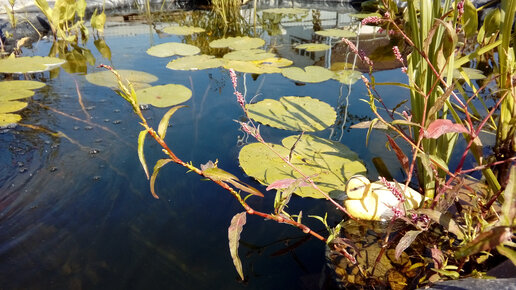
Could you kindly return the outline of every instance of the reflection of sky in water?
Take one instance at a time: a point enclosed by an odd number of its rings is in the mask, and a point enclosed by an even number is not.
[[[237,280],[227,245],[227,227],[233,215],[242,211],[238,203],[223,190],[178,166],[170,165],[161,170],[156,186],[160,199],[153,199],[136,153],[136,138],[141,129],[129,106],[110,89],[91,85],[80,75],[69,75],[62,70],[58,78],[50,80],[47,88],[41,89],[25,114],[24,123],[33,124],[66,134],[74,143],[64,138],[54,138],[25,129],[0,134],[0,160],[4,165],[0,172],[0,280],[4,288],[103,289],[208,289],[235,289],[244,287]],[[90,40],[87,46],[96,58],[97,62],[112,65],[116,68],[142,70],[156,75],[160,79],[153,85],[171,83],[181,84],[193,89],[193,98],[187,102],[188,108],[179,110],[172,118],[166,139],[178,156],[197,165],[218,158],[220,166],[251,185],[262,188],[239,169],[237,139],[241,135],[235,122],[242,114],[233,94],[227,72],[223,69],[189,72],[175,72],[164,68],[171,58],[154,58],[144,52],[153,44],[177,40],[177,37],[151,38],[146,34],[129,37],[105,37],[112,52],[112,62],[102,59]],[[296,229],[250,216],[242,234],[242,243],[239,251],[251,289],[290,289],[311,288],[319,282],[324,263],[324,244],[311,240],[288,254],[276,256],[275,252],[298,241],[302,233]],[[294,95],[315,97],[336,106],[341,84],[333,80],[322,83],[299,86],[277,74],[260,76],[255,80],[246,76],[248,99],[257,94],[255,100]],[[364,146],[366,130],[345,130],[342,141],[367,161],[368,169],[374,174],[370,161],[372,157],[382,156],[388,164],[396,165],[394,154],[386,154],[384,136],[373,133],[368,149]],[[326,202],[294,198],[288,212],[295,213],[302,209],[305,221],[316,229],[322,229],[322,225],[306,216],[332,210]],[[356,122],[356,117],[372,116],[368,105],[358,100],[366,97],[365,87],[358,81],[349,97],[349,121]],[[74,80],[78,82],[84,104],[91,116],[91,124],[71,119],[36,104],[41,104],[84,120],[86,116],[79,105]],[[249,203],[256,208],[271,213],[275,193],[267,192],[264,199],[253,198]],[[388,107],[392,107],[409,94],[396,88],[383,89]],[[158,146],[147,138],[146,155],[150,169],[158,158],[163,158]],[[272,142],[277,142],[290,133],[262,126],[262,136]],[[156,126],[166,109],[151,108],[143,113]],[[376,73],[378,82],[392,80],[393,71]],[[40,43],[36,54],[46,54],[48,43]],[[316,134],[327,138],[331,132],[326,130]],[[348,93],[344,85],[342,99]],[[396,70],[395,78],[402,77]],[[88,67],[89,72],[99,69]]]

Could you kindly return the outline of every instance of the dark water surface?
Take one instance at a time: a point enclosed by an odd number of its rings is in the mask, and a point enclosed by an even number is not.
[[[136,153],[137,136],[141,128],[129,105],[110,89],[89,84],[81,73],[70,74],[61,69],[59,76],[51,79],[48,72],[37,77],[47,79],[47,87],[39,90],[23,114],[23,122],[64,134],[60,138],[43,131],[20,127],[0,133],[0,289],[316,289],[324,278],[324,243],[311,239],[291,251],[279,251],[305,238],[303,233],[295,228],[249,216],[243,231],[239,253],[248,282],[240,283],[229,253],[227,237],[227,228],[233,215],[244,210],[227,192],[176,165],[166,166],[160,173],[156,186],[160,199],[153,198]],[[241,117],[242,113],[234,97],[227,70],[221,68],[194,72],[177,72],[164,68],[171,59],[148,56],[145,52],[151,45],[169,41],[182,41],[180,37],[135,32],[146,25],[134,23],[129,26],[130,33],[119,35],[106,31],[105,41],[113,53],[111,61],[102,57],[91,41],[84,46],[93,53],[97,64],[103,63],[112,65],[116,68],[146,71],[160,77],[153,85],[172,83],[185,85],[193,91],[193,97],[185,104],[189,107],[178,111],[173,117],[167,135],[167,141],[178,157],[198,165],[218,158],[220,166],[251,185],[264,189],[258,183],[246,177],[238,166],[238,139],[243,136],[234,120]],[[333,80],[318,84],[298,85],[277,73],[256,77],[246,76],[248,98],[258,94],[257,100],[292,95],[316,97],[335,106],[345,103],[348,88]],[[383,134],[373,134],[369,147],[365,147],[365,130],[348,130],[350,123],[371,115],[368,105],[358,100],[366,97],[365,87],[360,81],[351,87],[346,128],[341,141],[359,154],[366,163],[372,177],[376,174],[370,162],[372,157],[382,156],[386,162],[393,163],[395,156],[385,150]],[[293,213],[302,209],[305,217],[334,211],[326,201],[293,198],[289,210]],[[253,198],[251,206],[266,212],[273,212],[274,193],[268,192],[264,199]],[[286,28],[287,35],[267,38],[284,41],[292,38],[295,33],[312,34],[311,27],[305,24]],[[163,156],[158,146],[148,138],[145,149],[149,166]],[[275,142],[292,133],[262,126],[262,134],[267,141]],[[409,94],[395,88],[386,90],[388,106],[392,107]],[[25,51],[25,55],[47,55],[52,43],[43,41]],[[399,81],[402,77],[398,70],[376,72],[377,81]],[[144,113],[155,126],[167,109],[151,108]],[[341,128],[316,133],[321,136],[339,139]],[[313,63],[313,59],[298,54],[299,60],[295,65],[303,66]],[[305,218],[308,224],[326,234],[319,222]],[[81,108],[75,86],[75,80],[78,84],[86,111]],[[88,72],[100,70],[94,66],[88,66]],[[326,63],[323,53],[318,60]]]

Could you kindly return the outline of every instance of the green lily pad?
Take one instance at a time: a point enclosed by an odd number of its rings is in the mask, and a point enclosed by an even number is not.
[[[281,129],[287,130],[313,132],[323,130],[334,124],[336,117],[336,112],[330,105],[317,99],[309,97],[285,96],[278,100],[268,99],[263,100],[254,104],[248,104],[247,107],[250,118],[262,124]]]
[[[290,67],[282,69],[282,74],[286,77],[293,80],[308,83],[315,83],[322,82],[334,77],[335,73],[331,71],[322,67],[316,66],[308,66],[304,69],[296,67]]]
[[[361,79],[362,73],[358,71],[352,70],[343,70],[335,72],[335,76],[332,78],[344,84],[352,85]]]
[[[12,73],[16,74],[27,73],[33,73],[45,71],[50,70],[63,64],[65,60],[53,57],[31,56],[33,57],[17,57],[19,58],[9,57],[4,59],[0,59],[0,73]]]
[[[299,44],[294,47],[297,49],[305,49],[305,50],[310,52],[325,51],[331,48],[332,47],[326,44],[314,43],[305,43],[303,44]]]
[[[269,8],[271,9],[266,9],[262,11],[263,13],[280,14],[287,14],[285,15],[294,14],[303,14],[308,13],[309,10],[308,9],[296,8]]]
[[[162,31],[169,34],[178,35],[191,35],[196,33],[200,33],[205,31],[205,29],[199,27],[187,26],[171,26],[167,27],[164,27]]]
[[[259,38],[253,38],[245,36],[243,37],[230,37],[216,40],[209,42],[209,46],[213,48],[229,48],[233,50],[247,50],[257,48],[262,46],[266,43],[263,39]]]
[[[326,29],[328,30],[323,30],[315,32],[317,34],[323,36],[337,38],[344,38],[355,37],[356,35],[356,33],[352,31],[340,29]]]
[[[5,127],[9,125],[17,123],[21,120],[21,116],[17,114],[1,114],[0,112],[0,127]]]
[[[223,58],[227,60],[249,61],[257,61],[272,58],[276,55],[272,53],[269,53],[261,49],[250,49],[248,50],[238,50],[230,52],[224,55]]]
[[[274,67],[276,68],[285,67],[289,66],[293,64],[293,61],[290,60],[285,58],[281,58],[273,57],[274,58],[269,58],[261,60],[255,61],[252,62],[260,66],[267,67]]]
[[[201,50],[197,47],[192,45],[181,43],[173,42],[165,43],[153,46],[146,51],[148,55],[159,57],[168,57],[176,55],[187,56],[198,54]]]
[[[225,62],[223,60],[214,56],[208,55],[194,55],[192,56],[187,56],[175,59],[168,63],[166,67],[173,70],[200,70],[214,68],[222,66]]]
[[[381,14],[377,12],[372,12],[374,13],[358,13],[348,14],[348,16],[353,17],[359,19],[364,19],[368,17],[377,17],[382,18],[382,16]]]
[[[125,82],[125,86],[130,82],[132,83],[135,89],[138,88],[148,87],[150,83],[157,81],[158,79],[157,77],[151,74],[142,71],[128,70],[117,70],[117,71]],[[112,72],[105,70],[86,75],[86,80],[91,83],[96,85],[101,86],[112,88],[118,88],[118,81]]]
[[[259,65],[254,62],[248,61],[239,61],[233,60],[225,63],[224,66],[227,69],[233,69],[236,71],[244,73],[259,74],[280,73],[281,69],[277,67],[269,66],[265,66]]]
[[[15,101],[0,101],[0,113],[9,113],[18,111],[24,109],[28,104],[27,102]]]
[[[359,160],[358,155],[341,143],[305,134],[299,140],[295,145],[290,162],[306,175],[311,177],[319,188],[333,197],[343,197],[347,180],[352,176],[358,174],[365,174],[366,169],[363,163]],[[264,185],[269,185],[275,181],[290,178],[296,179],[302,177],[262,143],[252,143],[243,147],[239,154],[239,163],[246,174],[256,179]],[[295,134],[282,140],[282,145],[276,144],[270,144],[281,156],[288,157],[292,147],[298,138]],[[298,188],[294,193],[302,197],[323,198],[325,197],[311,186]]]
[[[192,91],[186,87],[182,85],[174,84],[168,84],[166,85],[160,85],[138,90],[136,91],[137,99],[139,104],[148,104],[152,105],[156,107],[168,107],[182,103],[190,99],[192,95]]]
[[[31,89],[37,89],[46,85],[41,82],[36,81],[22,80],[13,80],[11,81],[4,81],[0,82],[0,101],[5,101],[16,100],[30,97],[35,94]]]

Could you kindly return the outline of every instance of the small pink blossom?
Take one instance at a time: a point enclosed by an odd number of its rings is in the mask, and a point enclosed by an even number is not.
[[[344,42],[354,53],[358,55],[359,54],[358,50],[355,45],[355,44],[348,40],[349,39],[343,38],[342,37],[342,42]]]
[[[386,11],[384,14],[385,19],[386,18],[390,18],[390,13]]]
[[[407,72],[407,66],[406,68],[405,66],[401,68],[401,71],[406,74]]]
[[[393,46],[393,48],[392,49],[395,56],[397,60],[401,62],[403,64],[404,62],[400,51],[398,47],[399,46]]]
[[[362,25],[373,24],[377,24],[381,22],[381,18],[380,18],[376,16],[372,16],[364,18],[361,22]]]
[[[404,212],[399,208],[395,207],[392,207],[391,209],[393,213],[393,215],[392,219],[394,220],[399,218],[403,216],[404,216]]]
[[[236,73],[233,69],[229,69],[231,79],[232,83],[234,89],[236,90],[237,86],[237,78]]]
[[[400,202],[404,202],[405,200],[404,195],[398,188],[398,187],[393,184],[393,183],[386,180],[385,177],[379,177],[379,179],[393,194]]]

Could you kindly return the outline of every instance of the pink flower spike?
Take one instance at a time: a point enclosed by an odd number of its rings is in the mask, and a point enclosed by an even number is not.
[[[233,86],[233,87],[236,91],[237,85],[237,78],[236,73],[233,69],[229,69],[231,79]]]
[[[362,25],[373,24],[377,24],[381,22],[381,19],[379,17],[375,16],[372,16],[364,18],[361,22]]]

